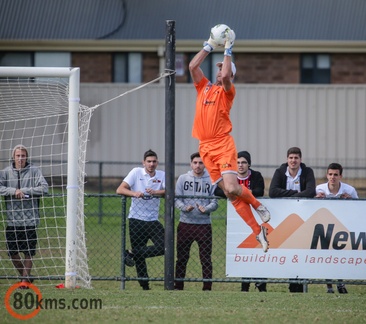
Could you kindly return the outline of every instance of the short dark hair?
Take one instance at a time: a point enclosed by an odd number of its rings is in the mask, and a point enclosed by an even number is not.
[[[200,158],[200,156],[199,152],[196,152],[192,154],[191,153],[190,160],[191,158],[191,162],[192,162],[194,158]]]
[[[301,157],[300,158],[302,157],[302,153],[300,148],[296,147],[292,147],[288,149],[287,153],[287,157],[291,154],[297,154]]]
[[[332,170],[339,170],[340,174],[341,175],[342,175],[343,169],[343,167],[338,163],[331,163],[328,165],[327,172],[331,169]]]
[[[154,157],[158,158],[157,153],[153,151],[150,149],[144,153],[144,161],[145,161],[147,157]]]
[[[247,151],[242,151],[238,152],[238,158],[245,158],[248,163],[249,166],[251,166],[251,156],[249,152]]]

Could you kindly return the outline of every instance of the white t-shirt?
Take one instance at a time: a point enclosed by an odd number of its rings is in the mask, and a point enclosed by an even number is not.
[[[302,172],[302,171],[301,167],[300,167],[295,177],[293,178],[290,174],[287,167],[286,175],[287,177],[286,189],[289,190],[295,190],[299,192],[301,191],[300,180],[300,176]]]
[[[123,181],[127,183],[132,191],[139,191],[144,193],[146,188],[150,188],[154,190],[161,190],[165,189],[165,172],[160,170],[156,170],[154,175],[152,178],[147,172],[146,174],[145,168],[140,167],[136,167],[130,171]],[[154,221],[158,219],[159,213],[160,202],[160,198],[154,198],[148,194],[143,198],[138,198],[132,197],[132,201],[130,209],[128,218],[132,218],[147,221]]]
[[[326,198],[340,198],[342,194],[346,194],[350,195],[350,196],[355,199],[359,199],[358,198],[357,192],[355,188],[345,183],[340,182],[340,187],[338,193],[335,195],[333,194],[329,191],[328,182],[327,183],[319,184],[316,188],[316,194],[320,193],[321,192],[325,194]]]

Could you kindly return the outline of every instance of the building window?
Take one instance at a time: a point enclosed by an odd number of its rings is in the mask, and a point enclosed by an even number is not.
[[[142,53],[114,53],[113,72],[113,82],[120,83],[142,83]]]
[[[4,52],[0,53],[0,66],[17,66],[30,67],[34,65],[34,54],[31,52]]]
[[[71,65],[71,53],[69,52],[35,52],[34,55],[34,66],[39,67],[70,67]]]
[[[0,54],[0,66],[11,66],[34,67],[70,67],[71,63],[71,53],[67,52],[5,52]]]
[[[303,54],[301,57],[301,83],[310,84],[330,84],[330,56],[326,54]]]

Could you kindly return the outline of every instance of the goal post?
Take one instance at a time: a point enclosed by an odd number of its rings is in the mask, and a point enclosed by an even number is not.
[[[35,279],[50,280],[61,277],[65,279],[65,288],[75,288],[77,284],[84,287],[90,287],[90,279],[87,261],[84,220],[84,186],[86,145],[90,120],[92,112],[90,108],[80,105],[80,68],[30,67],[0,67],[0,137],[0,170],[10,162],[9,153],[16,144],[24,144],[30,151],[30,158],[46,175],[52,188],[52,193],[43,198],[44,208],[41,212],[40,223],[43,224],[39,230],[38,243],[40,257],[35,258],[32,273]],[[0,278],[5,276],[13,279],[16,273],[8,259],[4,257],[6,251],[0,250]],[[2,229],[6,228],[6,217],[3,203],[1,203],[2,223]],[[61,261],[65,264],[63,274],[60,265]],[[61,203],[65,196],[66,206]],[[61,219],[66,216],[66,221]],[[13,276],[8,275],[12,272]]]
[[[65,279],[65,288],[75,288],[77,271],[76,272],[77,250],[76,240],[77,236],[77,210],[79,185],[78,180],[78,163],[79,151],[78,120],[80,96],[79,91],[80,69],[74,69],[70,75],[69,98],[69,125],[68,140],[69,144],[68,149],[67,188],[67,210],[66,243],[66,256]]]

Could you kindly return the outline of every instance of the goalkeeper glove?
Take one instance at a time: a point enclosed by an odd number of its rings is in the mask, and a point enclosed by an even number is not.
[[[210,37],[207,41],[203,43],[203,48],[205,51],[210,53],[211,52],[219,45],[211,38],[211,35]]]
[[[235,38],[235,33],[232,29],[228,29],[226,33],[225,48],[224,55],[229,56],[233,55],[232,54],[232,48],[234,44]]]

